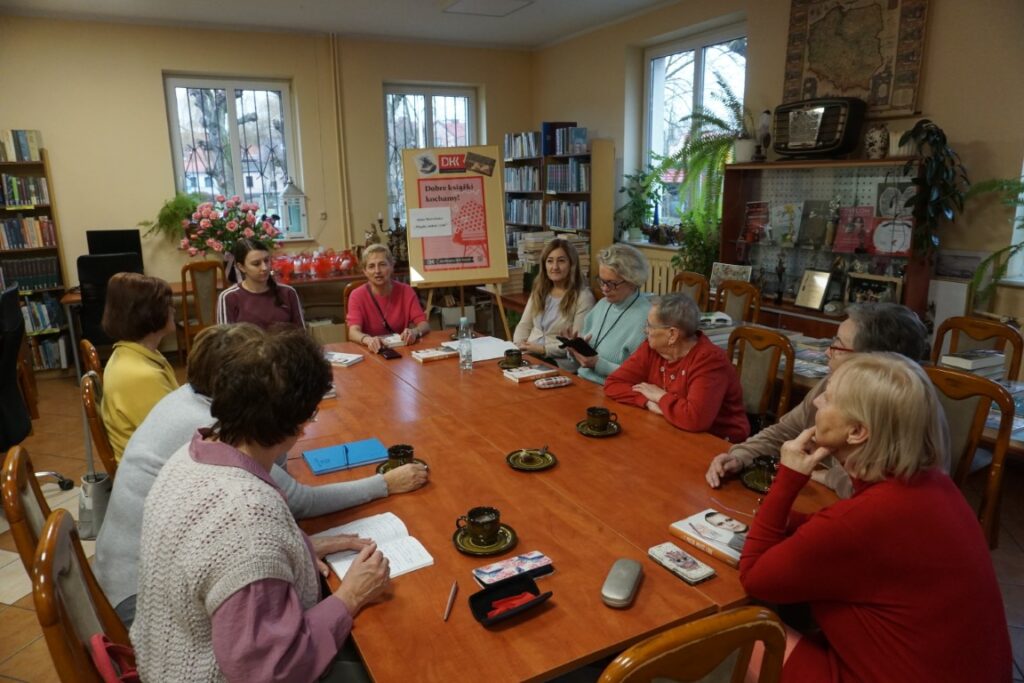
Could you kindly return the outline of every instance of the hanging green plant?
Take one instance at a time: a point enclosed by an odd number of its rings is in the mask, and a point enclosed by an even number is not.
[[[914,198],[907,202],[915,218],[914,247],[921,254],[930,255],[939,245],[938,231],[943,221],[953,222],[957,214],[963,212],[965,196],[970,184],[966,169],[963,165],[959,156],[948,144],[944,130],[929,119],[922,119],[902,135],[899,142],[901,146],[912,142],[917,151],[917,156],[905,164],[903,173],[907,174],[917,168],[917,175],[912,181],[918,190]]]

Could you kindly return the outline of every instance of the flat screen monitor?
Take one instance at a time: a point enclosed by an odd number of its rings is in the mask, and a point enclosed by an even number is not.
[[[92,255],[103,254],[128,253],[134,253],[138,254],[141,262],[142,253],[140,233],[139,229],[112,229],[108,230],[86,230],[88,253]]]

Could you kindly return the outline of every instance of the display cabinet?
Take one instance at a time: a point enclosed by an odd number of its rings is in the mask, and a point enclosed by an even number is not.
[[[925,302],[918,292],[927,292],[929,273],[926,261],[911,253],[913,221],[909,204],[916,190],[911,181],[917,169],[904,170],[907,158],[878,160],[818,160],[734,164],[726,166],[720,252],[722,262],[752,265],[751,280],[760,287],[770,314],[780,316],[780,320],[765,322],[802,331],[833,329],[849,303],[880,301],[902,302],[923,314]],[[818,286],[827,279],[827,285],[813,297],[805,290],[812,281]],[[810,270],[819,277],[804,277]]]

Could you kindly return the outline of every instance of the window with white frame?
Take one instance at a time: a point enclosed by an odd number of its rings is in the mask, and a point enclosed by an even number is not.
[[[217,195],[241,195],[246,201],[258,203],[262,212],[275,221],[284,239],[307,238],[302,225],[288,225],[280,195],[290,178],[300,183],[294,152],[296,141],[293,133],[289,83],[281,81],[257,81],[225,78],[167,77],[165,83],[177,191],[198,194],[212,198]]]
[[[388,216],[400,216],[405,223],[406,217],[403,183],[402,150],[410,148],[430,148],[476,145],[476,94],[473,88],[435,87],[393,84],[385,87],[385,112]]]
[[[645,51],[645,140],[646,162],[654,162],[659,157],[669,156],[680,149],[690,128],[688,118],[698,107],[717,114],[725,114],[725,108],[721,100],[722,93],[715,75],[720,75],[738,100],[743,101],[745,81],[747,40],[745,24],[738,24],[652,47]],[[662,177],[665,190],[657,210],[659,221],[677,225],[681,213],[688,208],[686,197],[680,197],[678,183],[682,177],[668,177]]]

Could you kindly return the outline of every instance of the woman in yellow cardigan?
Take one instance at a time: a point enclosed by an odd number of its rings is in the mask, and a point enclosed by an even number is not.
[[[112,339],[117,340],[104,372],[104,392],[101,411],[115,457],[119,463],[128,440],[156,403],[179,386],[169,361],[157,350],[161,340],[175,331],[174,313],[171,289],[165,280],[134,273],[117,273],[109,280],[102,322],[103,331]]]

